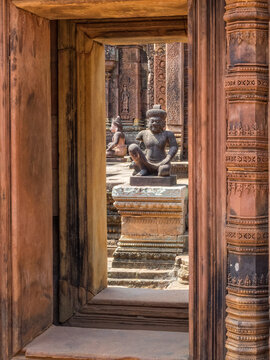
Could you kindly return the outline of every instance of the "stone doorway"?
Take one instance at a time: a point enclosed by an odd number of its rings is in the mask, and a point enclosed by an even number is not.
[[[141,22],[135,21],[129,23],[134,29],[134,35],[126,40],[118,21],[114,24],[90,23],[76,24],[69,22],[60,23],[59,36],[66,40],[65,35],[69,34],[68,44],[59,49],[60,73],[59,91],[60,97],[59,111],[60,165],[60,184],[65,184],[67,191],[63,190],[60,194],[60,238],[62,242],[59,248],[66,250],[60,253],[60,322],[72,326],[89,326],[94,316],[90,310],[92,303],[102,313],[102,305],[109,301],[113,313],[119,304],[119,295],[105,291],[107,284],[106,204],[105,191],[105,117],[104,44],[120,44],[123,40],[125,45],[142,41],[146,44],[157,39],[154,34],[145,38],[141,34]],[[179,302],[176,307],[177,292],[171,293],[172,301],[168,295],[165,305],[171,304],[171,314],[168,318],[167,325],[168,330],[175,329],[187,331],[188,325],[188,306],[187,291],[183,295],[179,294]],[[143,311],[151,314],[145,317],[143,326],[158,329],[157,313],[162,306],[162,301],[153,307],[155,294],[142,292],[141,301],[137,293],[132,292],[138,300],[133,304],[129,299],[133,297],[125,292],[121,301],[127,306],[143,306]],[[159,37],[159,41],[164,41],[186,40],[185,19],[169,19],[164,22],[160,21],[145,23],[149,27],[149,31],[155,33],[160,23],[165,26],[165,34]],[[79,264],[73,249],[67,246],[69,239],[67,218],[73,223],[80,235],[80,251],[84,257],[79,260]],[[111,39],[106,36],[108,26],[118,28],[117,37]],[[74,109],[68,108],[67,100],[67,93],[74,98],[73,103],[76,103],[76,119]],[[68,202],[76,197],[78,193],[78,206],[77,210],[68,206]],[[74,121],[72,130],[66,128],[66,118],[68,110],[72,121]],[[68,132],[77,131],[76,145],[72,136],[67,136]],[[175,316],[177,307],[183,309],[180,316]],[[74,74],[69,69],[77,63],[77,70]],[[78,288],[74,286],[75,272],[77,272]],[[66,87],[67,83],[77,87],[77,91],[74,95],[74,88]],[[165,35],[170,29],[174,29],[174,35]],[[111,319],[107,318],[107,325],[114,326]],[[125,322],[132,326],[132,317]],[[69,174],[72,165],[75,172]],[[78,165],[73,163],[77,157]],[[122,319],[119,314],[118,323]],[[72,38],[72,32],[77,35]],[[170,319],[174,319],[172,325]],[[116,300],[109,297],[114,296]],[[69,152],[70,157],[66,158]]]
[[[224,97],[221,88],[215,93],[215,83],[222,84],[224,67],[223,59],[225,43],[223,17],[225,4],[205,1],[190,2],[189,11],[189,33],[192,50],[190,75],[194,84],[191,94],[191,112],[190,119],[192,159],[191,211],[192,217],[191,229],[192,269],[192,285],[190,313],[190,357],[196,359],[208,359],[223,358],[224,353],[225,267],[222,233],[224,217],[224,171],[223,167],[224,143],[224,105]],[[61,232],[70,242],[62,242],[61,250],[64,255],[61,270],[65,275],[61,280],[61,290],[62,304],[67,311],[61,315],[66,316],[91,298],[92,294],[107,286],[102,273],[95,270],[103,268],[103,249],[93,257],[93,249],[97,248],[95,240],[103,235],[102,220],[105,209],[97,211],[97,202],[106,203],[98,196],[105,178],[99,178],[99,165],[103,160],[99,153],[95,161],[92,150],[105,139],[92,137],[91,132],[95,128],[98,134],[104,133],[103,125],[94,122],[95,116],[104,116],[100,111],[100,100],[87,102],[85,96],[85,87],[90,93],[90,100],[93,99],[101,80],[99,70],[102,64],[97,61],[98,57],[91,57],[91,53],[101,54],[99,41],[92,43],[90,34],[85,38],[81,31],[77,31],[76,24],[61,20],[59,24],[62,32],[62,36],[59,47],[63,67],[59,68],[60,85],[70,90],[60,94],[61,111],[59,115],[62,122],[60,146],[62,150],[60,188],[62,199],[61,207],[62,215]],[[38,302],[28,294],[20,295],[20,288],[15,292],[19,302],[11,301],[15,312],[10,312],[8,301],[5,305],[13,321],[5,343],[12,344],[5,348],[5,354],[9,352],[13,354],[51,324],[51,311],[49,307],[52,297],[50,278],[46,281],[46,307],[32,305],[26,319],[22,315],[22,310],[28,302]],[[25,238],[33,238],[37,233],[31,234],[28,228],[23,238],[19,236],[21,223],[17,222],[18,226],[12,240],[19,245],[17,254],[12,254],[12,271],[8,269],[8,274],[16,281],[19,269],[25,269],[28,275],[23,280],[38,292],[44,294],[44,283],[40,283],[41,274],[50,272],[50,260],[33,266],[29,271],[24,261]],[[81,3],[74,7],[68,4],[15,1],[19,6],[38,15],[52,19],[88,18],[92,15],[101,19],[100,12],[88,11],[92,4]],[[164,6],[164,2],[149,1],[145,2],[127,1],[119,14],[112,13],[112,7],[107,15],[117,18],[126,15],[135,14],[145,19],[146,15],[151,16],[151,22],[159,14],[162,7],[168,16],[174,16],[187,14],[187,3],[182,1],[170,1]],[[18,46],[17,41],[28,44],[27,31],[41,29],[40,33],[33,32],[41,39],[44,34],[49,37],[48,22],[13,9],[14,31],[15,36],[14,49]],[[41,124],[49,123],[49,111],[45,112],[45,106],[49,102],[48,87],[41,75],[49,73],[50,65],[46,57],[41,58],[45,60],[39,64],[33,75],[26,83],[47,90],[43,93],[46,100],[37,105],[46,119]],[[86,161],[86,166],[70,167],[68,162],[74,155],[73,139],[70,132],[74,124],[74,110],[83,120],[85,111],[93,121],[89,124],[82,120],[78,127],[79,152]],[[50,132],[47,128],[43,131],[36,124],[27,122],[29,110],[25,104],[21,105],[25,111],[19,111],[15,103],[15,112],[12,108],[13,127],[22,126],[24,135],[30,129],[34,128],[43,139]],[[30,66],[37,62],[30,45],[18,55],[18,66],[10,71],[25,74],[28,68],[23,66],[25,62],[24,55],[28,56]],[[34,259],[45,254],[41,251],[46,248],[48,257],[52,257],[46,236],[40,233],[38,246],[34,247],[31,253]],[[78,54],[78,65],[90,62],[90,71],[75,74],[68,70],[76,68],[74,60]],[[80,194],[74,192],[73,173],[78,170],[79,174]],[[80,94],[82,100],[75,109],[72,105],[77,90]],[[18,83],[11,85],[14,100],[22,80],[19,78]],[[79,231],[81,242],[72,249],[72,240]],[[85,220],[86,205],[93,215],[89,224]],[[47,141],[44,147],[43,158],[49,159],[50,153]],[[163,22],[164,27],[159,25],[158,36],[164,36],[167,24]],[[23,179],[23,174],[19,173],[12,174],[16,184]],[[37,222],[44,220],[41,211],[33,215]],[[28,41],[40,50],[41,42],[36,42],[30,37]],[[19,152],[21,144],[14,139],[13,147]],[[204,89],[202,98],[195,98],[196,91]],[[90,163],[92,172],[88,172],[87,178],[83,176]],[[49,191],[50,187],[43,178],[42,186]],[[30,191],[28,199],[35,203],[36,199]],[[67,199],[75,199],[79,207],[75,207]],[[170,31],[170,37],[179,25],[179,21]],[[213,186],[207,187],[206,173]],[[82,86],[76,87],[78,74]],[[125,6],[130,4],[134,7],[127,12]],[[23,159],[27,165],[29,160],[26,153]],[[33,144],[37,145],[40,139],[33,138]],[[46,211],[50,212],[50,204],[46,202]],[[128,22],[128,35],[133,30]],[[8,341],[11,333],[15,342]],[[141,21],[140,28],[144,28],[145,21]],[[48,55],[47,40],[44,51]],[[19,121],[19,112],[25,121]],[[30,327],[35,318],[35,328]],[[9,251],[7,246],[4,250],[4,255]],[[215,206],[218,197],[220,206]],[[219,122],[214,121],[218,113]],[[19,215],[14,213],[15,222]],[[5,293],[3,298],[8,298],[9,294]],[[206,27],[205,21],[206,17],[209,21]],[[86,156],[86,146],[90,149]],[[18,322],[24,326],[17,328]],[[126,19],[123,28],[127,29]],[[138,10],[134,3],[140,4]],[[20,218],[27,216],[20,213]],[[23,27],[29,23],[30,27]],[[4,21],[1,26],[6,26]]]
[[[190,340],[191,356],[197,357],[201,353],[205,353],[205,344],[209,342],[209,337],[199,337],[202,346],[197,346],[197,336],[202,330],[204,322],[196,321],[194,315],[200,317],[210,313],[215,312],[217,308],[221,308],[220,316],[224,319],[225,315],[224,297],[217,298],[216,308],[209,307],[213,298],[215,291],[225,294],[225,268],[224,245],[222,241],[216,243],[216,233],[222,238],[223,221],[225,212],[225,194],[223,185],[225,181],[225,167],[220,167],[217,172],[213,172],[218,163],[222,165],[222,152],[221,147],[225,145],[224,134],[224,122],[215,123],[213,110],[204,97],[200,99],[201,113],[199,113],[195,89],[201,91],[200,85],[207,83],[205,72],[200,68],[192,73],[194,85],[190,92],[191,121],[190,125],[191,135],[190,140],[191,158],[193,162],[190,173],[191,181],[191,206],[190,210],[191,254],[192,261],[190,302],[191,326]],[[61,291],[64,309],[68,311],[63,318],[74,311],[74,307],[80,309],[81,304],[89,301],[107,285],[106,260],[106,242],[100,240],[106,226],[102,221],[105,217],[106,208],[101,208],[98,204],[103,203],[105,182],[104,175],[100,173],[101,164],[106,162],[101,151],[96,158],[92,152],[103,143],[105,146],[105,137],[100,139],[100,134],[105,134],[105,123],[94,123],[96,114],[101,118],[105,118],[104,103],[105,93],[95,101],[94,97],[97,93],[101,94],[103,90],[100,86],[104,80],[104,65],[101,59],[104,55],[102,43],[113,45],[123,44],[123,36],[120,42],[116,39],[122,26],[127,26],[120,22],[120,30],[113,31],[116,24],[106,23],[105,40],[102,36],[102,26],[95,22],[90,30],[89,24],[74,24],[76,30],[64,29],[67,24],[63,23],[63,32],[71,35],[70,41],[63,48],[62,55],[70,56],[70,50],[77,55],[77,75],[83,85],[77,88],[80,98],[78,106],[78,115],[83,120],[78,122],[79,145],[78,150],[88,165],[79,164],[79,173],[78,183],[82,185],[81,200],[80,212],[79,218],[86,219],[85,204],[92,210],[90,221],[81,228],[82,234],[91,235],[85,243],[82,242],[82,248],[87,247],[87,253],[86,266],[81,266],[84,270],[83,275],[76,287],[69,286],[69,268],[73,261],[62,267],[67,270],[63,285],[70,289],[74,296],[66,298],[69,292]],[[205,63],[201,56],[205,52],[224,52],[223,41],[219,49],[208,48],[204,42],[198,43],[194,40],[193,47],[193,56],[190,60],[190,68],[194,70],[199,65],[192,60]],[[216,332],[218,326],[220,342],[214,341],[207,351],[221,354],[225,351],[223,345],[225,337],[222,321],[211,322],[211,331]],[[219,137],[218,143],[209,137],[205,125],[209,127],[207,117],[210,116],[213,133]],[[167,30],[170,26],[165,19],[161,27],[159,21],[147,23]],[[179,35],[175,37],[175,31],[181,27],[181,22],[177,21],[173,25],[174,36],[170,40],[179,41]],[[131,32],[137,35],[136,26],[142,27],[146,26],[137,20],[131,26]],[[222,80],[224,63],[221,61],[216,65],[219,72],[218,78]],[[215,101],[213,105],[216,112],[223,116],[222,107],[216,108]],[[208,176],[215,186],[209,188],[206,180]],[[113,32],[114,38],[109,41],[106,31]],[[73,74],[67,82],[74,87],[74,80]],[[67,58],[67,66],[74,63],[74,59]],[[222,206],[215,207],[218,195]],[[223,14],[224,7],[218,7],[219,15]],[[213,80],[211,88],[213,92],[217,82]],[[222,91],[217,96],[221,101],[224,95]],[[153,37],[148,36],[147,42],[154,42]],[[64,105],[63,110],[63,120],[66,115],[66,109]],[[207,281],[194,280],[201,276]],[[128,44],[130,40],[127,35],[124,42]],[[209,259],[209,245],[213,256]],[[200,268],[208,268],[207,272],[201,272]],[[63,96],[63,105],[66,99],[65,94],[60,91]],[[91,41],[97,32],[97,41]],[[94,129],[97,131],[98,137],[93,135]],[[92,249],[99,249],[99,253],[94,253]],[[221,32],[219,36],[223,37],[222,29],[216,30]],[[77,41],[72,38],[76,32]],[[86,118],[91,119],[91,123],[87,123]],[[61,174],[67,173],[67,167]],[[207,87],[202,93],[207,94]],[[205,293],[203,297],[199,298],[201,293]],[[219,268],[217,273],[212,269]],[[90,172],[89,164],[93,165]],[[62,219],[67,218],[65,213]],[[164,36],[162,42],[167,40]],[[219,149],[216,154],[214,149]],[[91,269],[86,268],[90,264]],[[86,68],[85,64],[91,65]]]

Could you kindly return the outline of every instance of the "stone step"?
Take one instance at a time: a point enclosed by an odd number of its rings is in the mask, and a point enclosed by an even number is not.
[[[159,290],[136,288],[108,287],[98,294],[66,323],[67,326],[100,328],[129,329],[142,329],[161,331],[188,331],[188,290]]]
[[[145,268],[154,270],[154,269],[159,270],[170,270],[174,267],[175,258],[171,259],[173,260],[164,260],[148,261],[132,259],[128,260],[129,259],[124,259],[118,260],[114,259],[112,260],[114,268],[121,269],[119,268],[127,269],[131,269],[129,268],[136,269],[140,269]]]
[[[134,278],[128,279],[114,279],[108,278],[108,285],[113,286],[119,286],[133,288],[139,288],[160,289],[166,289],[169,285],[172,281],[168,279],[167,280],[163,279],[154,279],[156,280],[150,279],[138,279]]]
[[[150,279],[154,280],[165,279],[171,279],[173,275],[173,271],[171,270],[163,270],[157,269],[159,270],[139,269],[130,269],[116,268],[112,268],[112,269],[108,271],[108,278],[111,279]]]
[[[25,347],[24,352],[25,359],[48,360],[78,359],[111,360],[127,359],[146,360],[188,360],[188,345],[188,333],[156,331],[148,331],[100,329],[92,329],[69,327],[60,327],[52,326]]]

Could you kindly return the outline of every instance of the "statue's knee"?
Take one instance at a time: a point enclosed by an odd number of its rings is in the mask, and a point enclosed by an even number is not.
[[[139,152],[140,150],[139,146],[136,144],[131,144],[130,146],[129,144],[128,150],[130,154],[134,154]]]
[[[160,166],[158,172],[158,176],[169,176],[170,174],[170,165],[166,165],[168,164]]]

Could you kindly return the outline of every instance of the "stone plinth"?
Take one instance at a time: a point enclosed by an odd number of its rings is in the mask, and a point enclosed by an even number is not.
[[[185,219],[187,212],[187,187],[182,185],[166,187],[160,187],[120,185],[113,188],[112,195],[115,201],[114,205],[118,210],[121,216],[121,236],[116,250],[113,255],[112,270],[109,276],[109,283],[111,278],[118,278],[118,283],[112,280],[111,284],[115,285],[118,284],[130,286],[161,287],[165,287],[169,285],[176,256],[183,253],[186,235],[184,235],[186,227],[185,223]]]
[[[117,243],[120,237],[121,229],[121,218],[113,204],[111,189],[108,186],[107,191],[107,244],[108,256],[112,256],[112,255],[115,250],[117,246]]]
[[[188,161],[184,161],[176,162],[176,161],[171,163],[171,173],[172,175],[176,175],[178,180],[179,179],[188,178]]]
[[[180,268],[178,272],[178,281],[182,284],[189,284],[189,258],[187,255],[186,257],[182,257],[181,262]]]
[[[131,176],[130,179],[130,185],[135,186],[173,186],[177,184],[177,177],[174,175],[170,176]]]

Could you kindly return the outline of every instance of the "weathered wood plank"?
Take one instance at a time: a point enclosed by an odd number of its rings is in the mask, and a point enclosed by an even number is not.
[[[10,198],[10,162],[11,158],[10,139],[9,98],[9,57],[8,49],[9,43],[8,39],[9,35],[9,8],[6,0],[3,0],[0,6],[0,170],[0,258],[0,345],[0,359],[7,360],[11,352],[11,289],[9,285],[11,278],[11,251],[10,240],[11,236],[10,221],[11,217]]]
[[[12,312],[13,352],[19,351],[23,345],[30,341],[52,323],[53,284],[52,267],[52,177],[51,142],[50,75],[50,32],[49,21],[19,10],[12,5],[10,15],[10,51],[11,143],[12,151],[11,162],[12,168],[11,177],[12,237]]]
[[[79,0],[75,1],[65,0],[13,0],[13,3],[18,7],[49,19],[88,19],[119,18],[148,17],[157,17],[166,14],[166,16],[176,16],[187,15],[187,0],[127,0],[123,1],[115,0]]]

